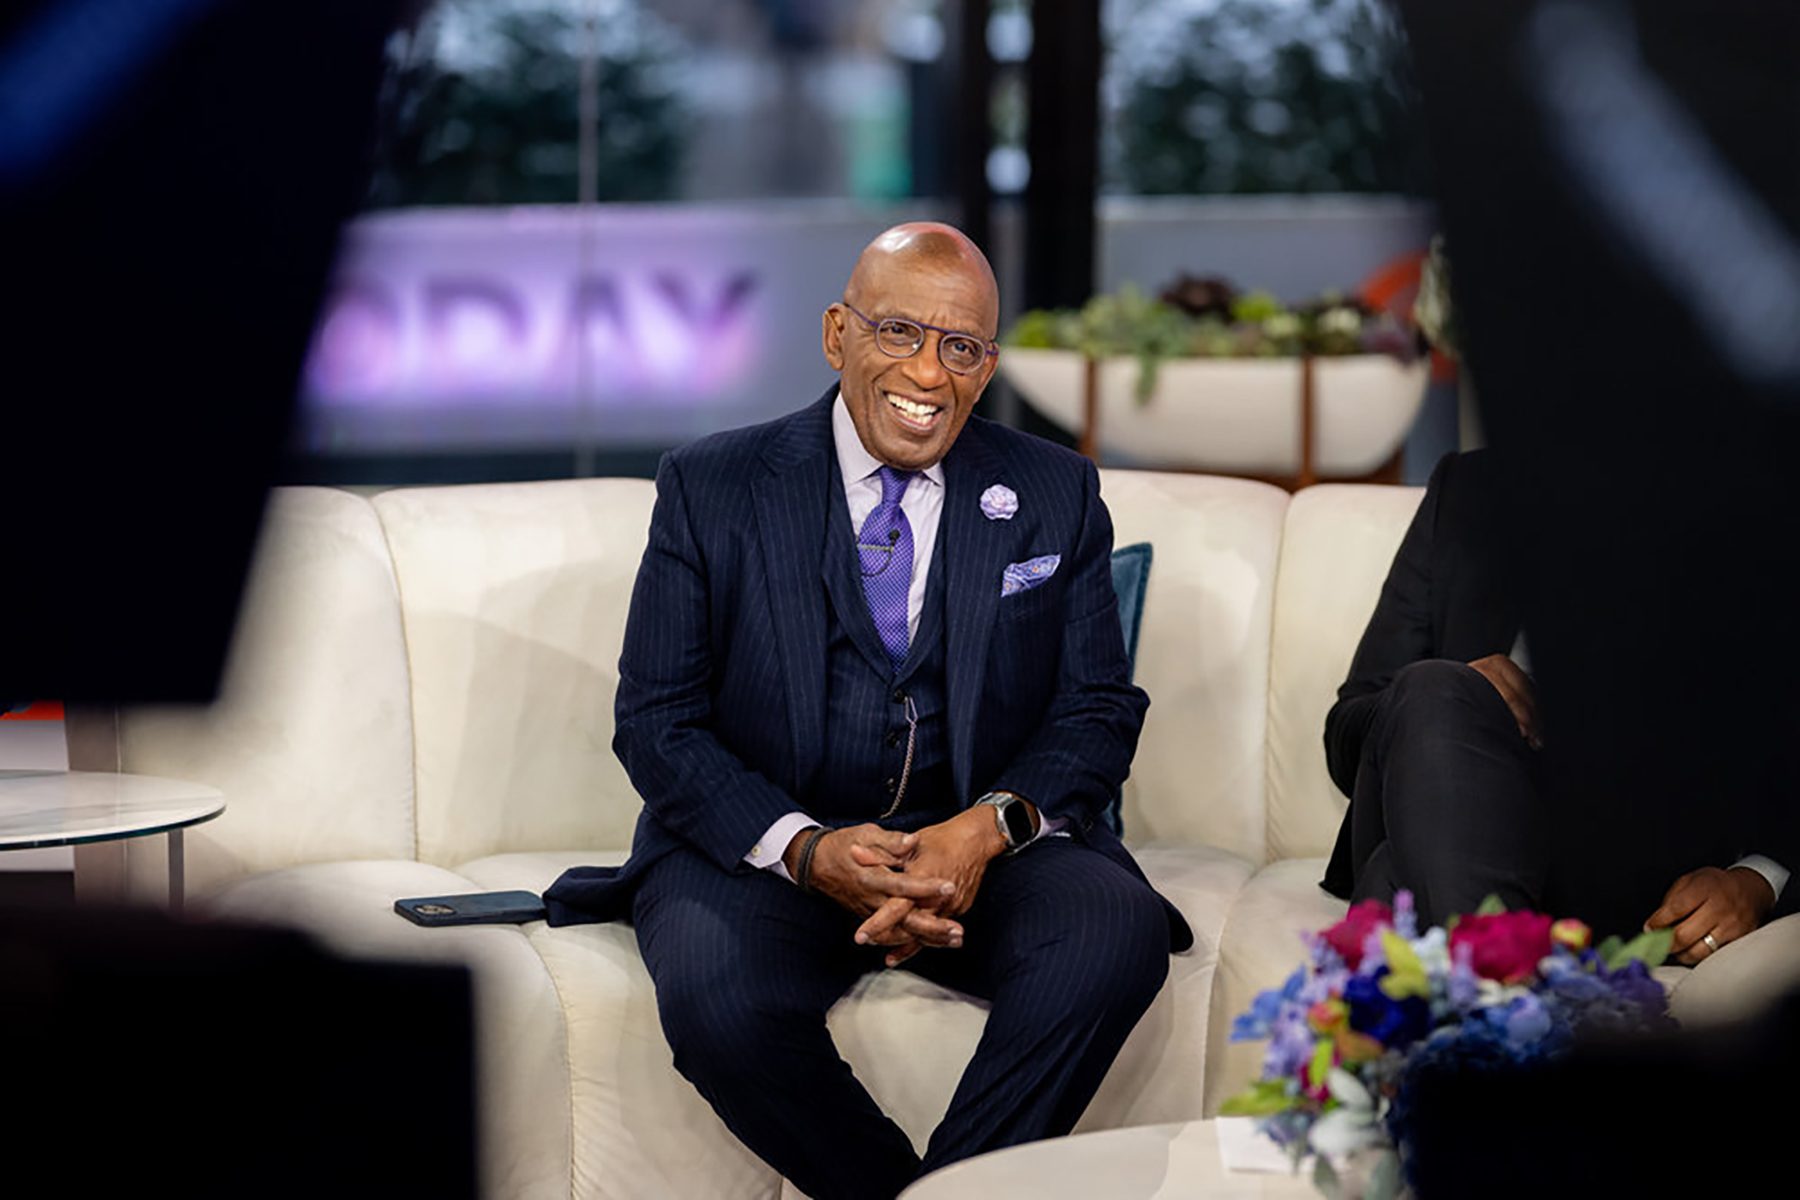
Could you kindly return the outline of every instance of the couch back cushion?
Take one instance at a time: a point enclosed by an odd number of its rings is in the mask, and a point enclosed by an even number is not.
[[[446,867],[496,853],[559,848],[628,847],[640,804],[610,746],[617,665],[631,590],[647,535],[655,487],[645,479],[586,479],[393,490],[374,498],[396,565],[412,674],[419,858]]]
[[[1102,472],[1102,494],[1114,521],[1116,546],[1148,541],[1155,556],[1144,601],[1135,680],[1152,699],[1124,797],[1123,825],[1128,843],[1204,844],[1219,847],[1258,863],[1265,857],[1265,745],[1271,624],[1286,493],[1262,483],[1210,476],[1109,469]]]
[[[1274,630],[1268,689],[1268,860],[1328,855],[1347,802],[1328,776],[1323,749],[1324,719],[1347,672],[1394,555],[1423,493],[1423,489],[1372,485],[1321,485],[1298,492],[1287,508],[1274,605]]]
[[[270,499],[216,704],[202,708],[142,707],[123,710],[118,728],[121,770],[203,782],[222,790],[228,807],[222,817],[187,832],[189,889],[201,893],[255,872],[328,859],[410,859],[414,853],[411,701],[398,595],[385,537],[368,500],[348,492],[315,488],[281,488]]]

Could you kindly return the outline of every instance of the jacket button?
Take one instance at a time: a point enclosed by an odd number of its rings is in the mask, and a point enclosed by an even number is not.
[[[892,730],[887,734],[885,739],[886,745],[890,748],[898,747],[902,739],[902,733],[898,730]]]
[[[904,703],[906,699],[906,695],[904,691],[896,689],[891,695],[892,702],[899,704]]]

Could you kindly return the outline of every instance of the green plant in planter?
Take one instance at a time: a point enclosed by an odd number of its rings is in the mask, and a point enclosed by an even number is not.
[[[1146,403],[1154,392],[1161,362],[1173,358],[1289,358],[1307,355],[1334,356],[1376,352],[1410,357],[1413,335],[1388,316],[1340,293],[1330,293],[1290,310],[1269,292],[1238,293],[1227,281],[1184,276],[1154,299],[1128,283],[1115,293],[1096,295],[1080,310],[1033,310],[1023,314],[1005,336],[1006,344],[1020,348],[1072,350],[1092,359],[1123,356],[1136,357],[1140,368],[1134,391],[1138,403]]]

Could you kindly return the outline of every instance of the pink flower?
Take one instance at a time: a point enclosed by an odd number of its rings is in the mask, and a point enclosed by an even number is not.
[[[1387,904],[1374,900],[1366,900],[1353,906],[1343,920],[1323,932],[1324,940],[1343,960],[1351,970],[1357,969],[1361,963],[1369,934],[1384,926],[1391,926],[1392,912]]]
[[[1534,974],[1541,959],[1550,953],[1552,918],[1547,915],[1525,911],[1462,918],[1450,935],[1450,945],[1453,951],[1462,944],[1469,946],[1471,965],[1478,976],[1504,983],[1519,983]]]

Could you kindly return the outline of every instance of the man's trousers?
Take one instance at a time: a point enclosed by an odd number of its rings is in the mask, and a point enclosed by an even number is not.
[[[1495,894],[1510,908],[1544,909],[1550,866],[1540,754],[1529,747],[1503,698],[1487,679],[1468,665],[1445,660],[1426,660],[1404,667],[1387,689],[1363,747],[1355,783],[1351,819],[1352,861],[1355,866],[1353,900],[1391,900],[1401,887],[1412,891],[1422,927],[1475,911],[1486,896]]]
[[[1124,1041],[1161,986],[1168,969],[1169,921],[1156,893],[1113,861],[1071,839],[1053,837],[990,863],[972,908],[960,918],[965,943],[958,949],[924,949],[904,968],[990,1002],[985,1031],[921,1163],[905,1133],[884,1115],[838,1054],[824,1023],[827,1011],[862,974],[882,968],[883,948],[858,946],[851,939],[860,920],[834,902],[765,872],[724,872],[694,851],[676,851],[653,865],[635,896],[633,919],[676,1065],[746,1145],[814,1200],[891,1198],[921,1173],[985,1151],[1070,1132]]]

